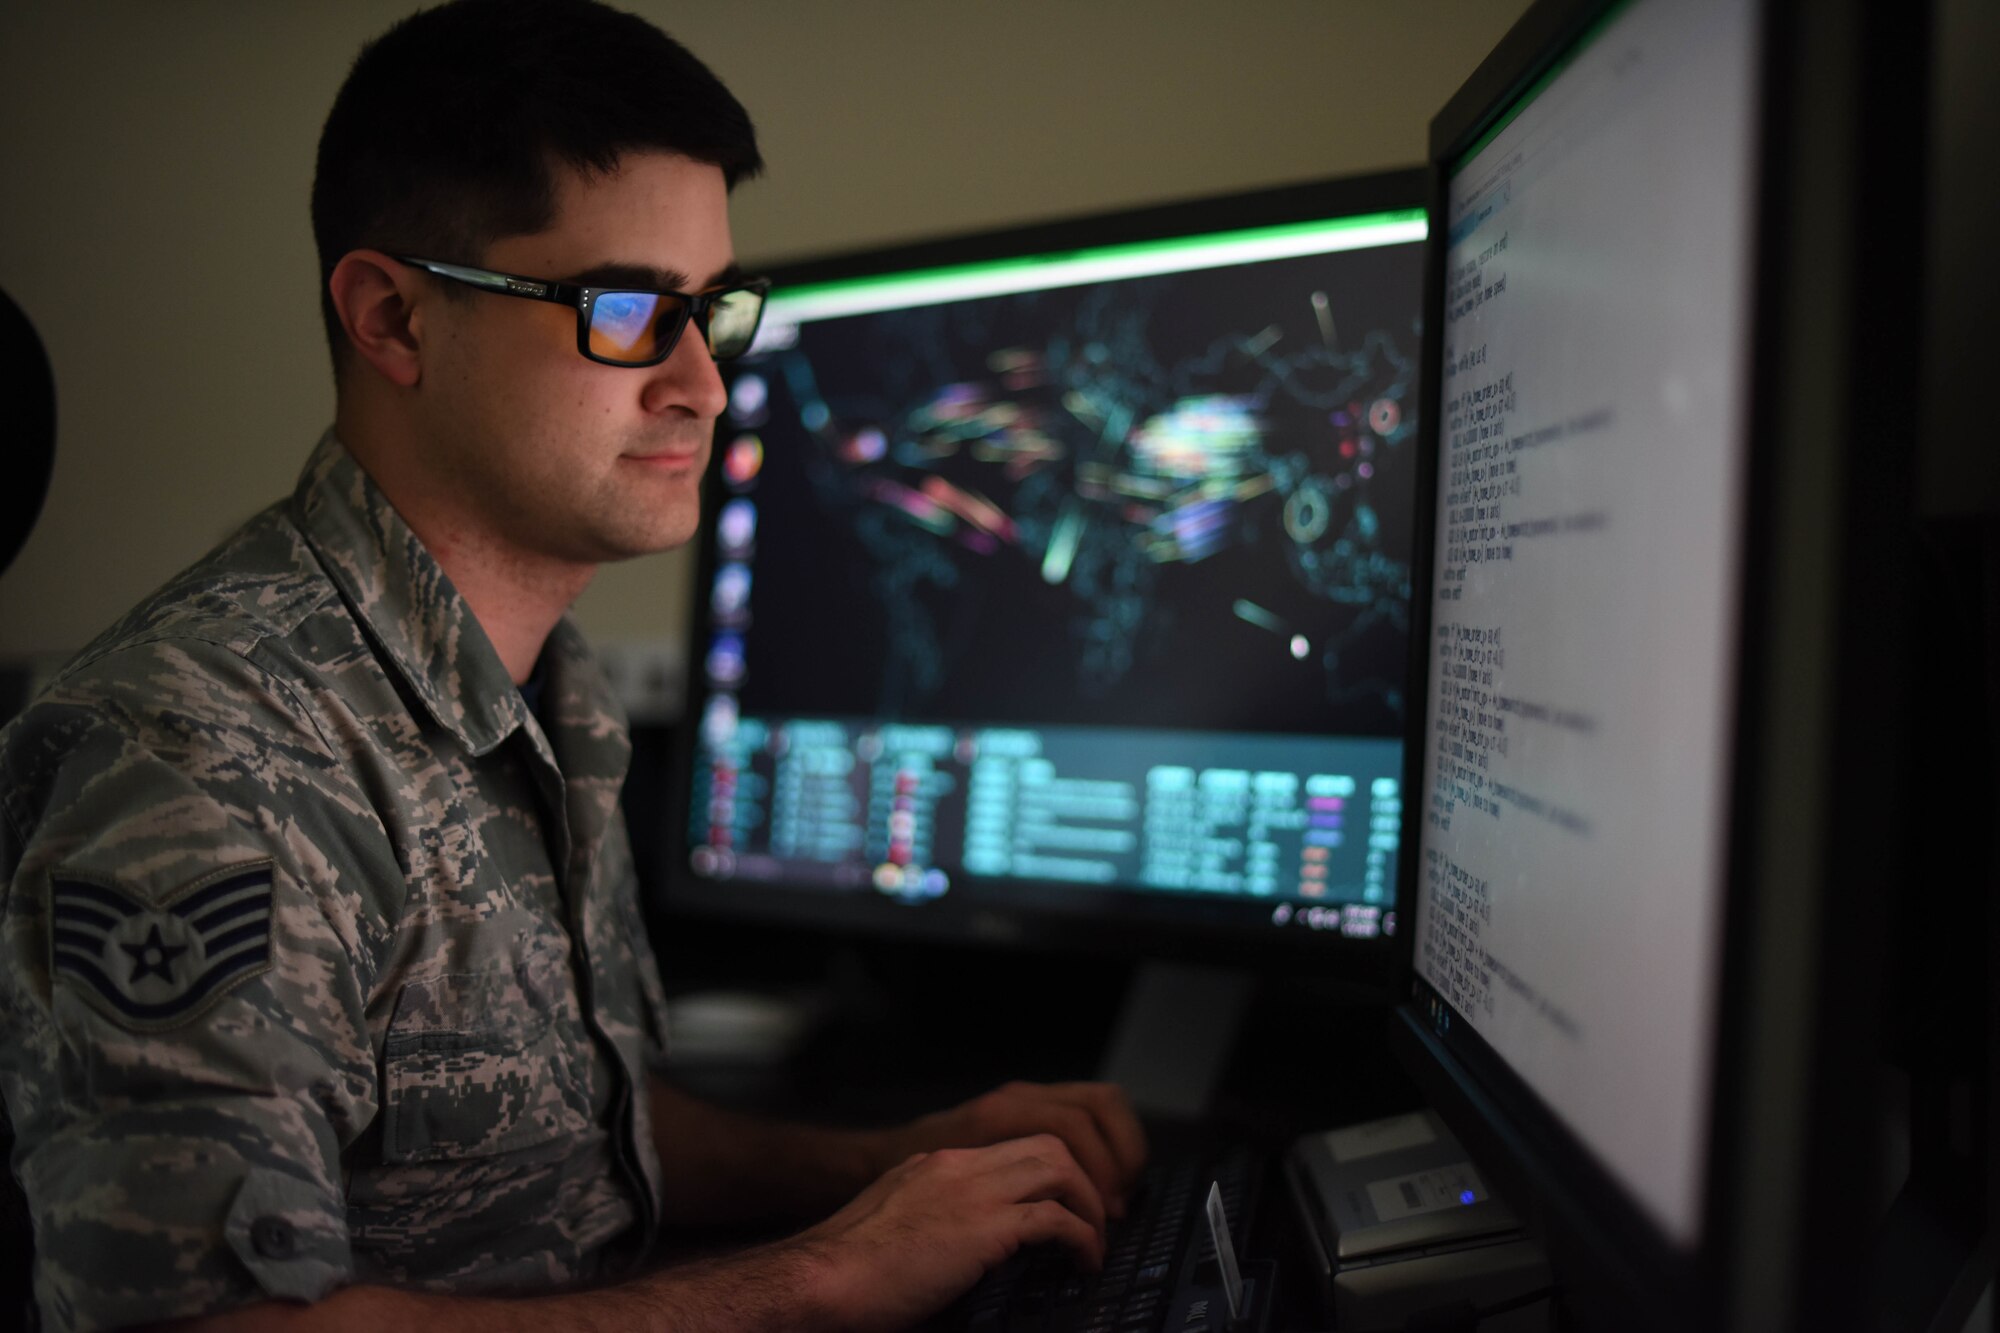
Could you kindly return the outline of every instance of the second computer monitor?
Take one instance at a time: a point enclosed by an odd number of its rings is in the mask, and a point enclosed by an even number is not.
[[[1561,1285],[1585,1328],[1817,1329],[1858,1323],[1861,1240],[1875,1229],[1869,1038],[1882,902],[1901,887],[1897,610],[1915,408],[1907,297],[1917,287],[1913,226],[1922,81],[1901,76],[1923,29],[1878,5],[1768,0],[1542,0],[1432,125],[1435,178],[1423,512],[1432,536],[1418,570],[1417,622],[1427,647],[1405,869],[1415,983],[1398,1028],[1414,1071],[1468,1145],[1569,1255]]]
[[[756,346],[733,376],[710,495],[684,794],[688,836],[673,862],[675,906],[1002,939],[1187,940],[1389,955],[1400,813],[1422,259],[1421,177],[1407,174],[1253,195],[863,256],[782,272]]]

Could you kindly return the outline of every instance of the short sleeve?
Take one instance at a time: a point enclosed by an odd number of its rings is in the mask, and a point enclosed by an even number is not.
[[[0,1088],[17,1135],[14,1167],[35,1224],[37,1301],[47,1328],[83,1330],[207,1313],[268,1299],[316,1300],[352,1277],[340,1167],[343,1148],[374,1118],[376,1090],[364,1003],[372,964],[358,924],[357,881],[371,875],[365,803],[352,793],[312,721],[286,688],[230,650],[210,644],[158,643],[123,650],[62,681],[0,740],[0,791],[10,828],[0,932]]]

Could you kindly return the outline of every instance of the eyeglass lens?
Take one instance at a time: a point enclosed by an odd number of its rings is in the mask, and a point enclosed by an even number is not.
[[[669,294],[640,291],[601,291],[592,302],[588,329],[591,352],[608,360],[639,363],[657,361],[687,320],[687,302]],[[755,290],[738,290],[720,294],[710,303],[706,323],[706,339],[712,356],[718,360],[729,360],[746,352],[759,321],[763,295]]]

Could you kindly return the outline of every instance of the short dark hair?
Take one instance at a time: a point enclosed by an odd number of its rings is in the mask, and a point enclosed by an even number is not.
[[[554,222],[558,165],[587,174],[608,172],[630,150],[667,150],[721,168],[729,188],[762,170],[753,124],[741,104],[688,49],[640,17],[589,0],[456,0],[406,17],[362,49],[336,98],[320,136],[311,202],[323,317],[338,376],[345,339],[326,282],[342,255],[362,246],[471,264],[494,239],[540,231]]]

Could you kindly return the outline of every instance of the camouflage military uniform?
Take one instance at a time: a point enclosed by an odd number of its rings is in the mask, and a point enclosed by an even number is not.
[[[37,1301],[49,1328],[86,1329],[280,1298],[314,1299],[351,1282],[465,1292],[546,1289],[602,1275],[643,1254],[656,1230],[660,1183],[643,1088],[661,1050],[660,987],[637,913],[629,848],[616,803],[630,751],[624,722],[572,624],[552,635],[541,723],[529,711],[467,605],[351,456],[330,434],[313,454],[294,496],[260,515],[88,648],[0,739],[0,1091],[19,1140],[12,1165],[35,1217]]]

